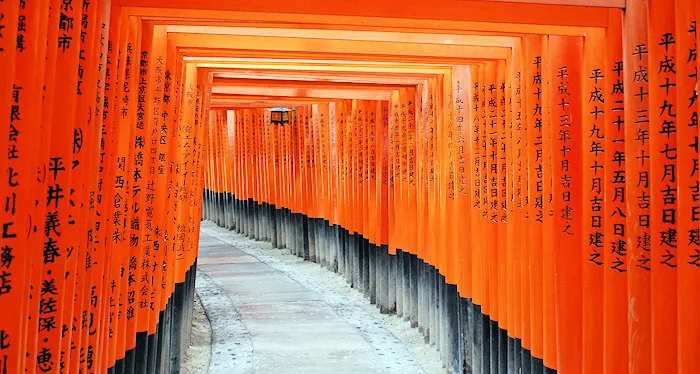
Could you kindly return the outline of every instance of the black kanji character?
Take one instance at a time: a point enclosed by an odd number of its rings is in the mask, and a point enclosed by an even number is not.
[[[623,62],[621,61],[617,61],[614,66],[613,68],[613,72],[616,73],[616,74],[618,78],[622,76],[621,75],[624,69]]]
[[[42,315],[55,313],[57,310],[57,300],[52,297],[49,296],[48,298],[41,298],[40,303],[40,314]]]
[[[635,46],[634,51],[632,54],[633,56],[637,56],[639,61],[640,62],[641,62],[644,55],[648,54],[648,52],[647,48],[645,44],[642,44]]]
[[[661,260],[661,264],[671,268],[676,268],[677,266],[675,262],[676,255],[675,255],[668,250],[666,250],[666,253],[662,255],[663,262]]]
[[[56,257],[60,257],[59,250],[57,246],[57,242],[52,238],[48,238],[48,239],[44,244],[43,254],[43,258],[44,264],[54,263]]]
[[[58,49],[59,47],[64,54],[66,50],[70,49],[72,38],[73,37],[64,34],[64,35],[58,37]]]
[[[50,372],[53,368],[54,364],[52,360],[53,355],[50,350],[46,347],[42,347],[42,348],[37,355],[37,365],[42,372]]]
[[[40,317],[39,320],[39,331],[45,331],[50,332],[56,328],[57,328],[56,319],[55,321],[55,316],[50,316],[48,317]]]
[[[665,47],[665,50],[667,53],[670,45],[675,45],[676,43],[674,37],[672,33],[666,33],[662,35],[661,40],[658,45],[661,46]]]
[[[9,269],[11,267],[13,259],[15,258],[12,253],[14,249],[6,245],[1,249],[0,256],[0,269]]]
[[[46,236],[55,235],[60,237],[61,233],[57,230],[60,226],[60,221],[58,215],[58,210],[53,212],[48,212],[46,218],[44,230]]]
[[[61,199],[65,198],[65,195],[63,195],[63,188],[58,184],[53,185],[48,186],[46,207],[48,207],[53,201],[54,205],[54,208],[58,209],[58,205]]]
[[[667,73],[676,74],[674,57],[672,56],[665,56],[664,59],[659,61],[659,69],[658,73]]]
[[[594,250],[593,252],[589,254],[589,258],[588,261],[598,266],[602,266],[603,264],[604,263],[600,260],[601,254]]]
[[[12,274],[4,270],[3,269],[1,273],[0,271],[0,295],[3,295],[9,293],[12,289],[12,284],[11,286],[12,277],[11,279]]]
[[[674,227],[669,227],[669,228],[665,230],[660,232],[661,236],[660,243],[660,245],[664,246],[664,245],[672,248],[676,248],[677,246],[677,231]]]
[[[3,226],[2,233],[2,238],[16,238],[17,234],[16,233],[12,233],[11,230],[12,226],[14,226],[14,222],[8,222],[1,225]]]
[[[10,348],[11,344],[9,340],[10,339],[10,335],[4,330],[0,330],[0,350],[4,350]]]

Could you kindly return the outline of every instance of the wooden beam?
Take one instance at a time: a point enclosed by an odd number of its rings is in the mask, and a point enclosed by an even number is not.
[[[590,7],[613,8],[625,8],[626,4],[626,0],[480,0],[487,2],[497,2],[520,3],[534,4],[551,5],[556,5],[579,6]]]
[[[592,28],[606,27],[608,18],[594,26],[578,26],[563,24],[552,25],[542,24],[508,23],[476,21],[429,20],[388,17],[368,17],[303,14],[263,13],[198,9],[189,9],[185,10],[172,8],[145,7],[122,7],[124,14],[141,17],[145,20],[153,21],[162,24],[200,24],[204,22],[232,25],[237,25],[277,27],[287,27],[291,25],[298,28],[305,27],[310,27],[334,30],[354,30],[439,33],[467,35],[478,33],[494,35],[551,34],[574,36],[583,36],[590,32]]]
[[[331,102],[338,101],[342,99],[304,98],[275,97],[256,96],[212,95],[210,107],[227,108],[231,109],[236,108],[267,108],[279,106],[292,107],[297,106]]]
[[[424,44],[356,41],[321,39],[313,39],[274,37],[243,36],[171,33],[167,36],[174,44],[180,47],[194,47],[227,50],[254,50],[289,52],[302,52],[322,54],[331,53],[338,53],[359,54],[367,56],[409,56],[426,58],[457,59],[507,59],[510,55],[510,48],[496,47]]]
[[[371,23],[353,25],[320,23],[283,21],[275,22],[263,21],[219,20],[167,18],[147,16],[141,16],[142,21],[164,26],[208,26],[242,28],[271,29],[314,30],[371,32],[378,33],[398,33],[444,35],[511,37],[520,37],[523,32],[497,31],[487,31],[479,29],[471,30],[412,27],[377,25]],[[563,35],[571,35],[580,36],[577,30],[587,30],[592,28],[569,27],[565,29],[560,26],[551,26],[561,30],[567,30]],[[541,26],[530,26],[535,29]]]
[[[358,90],[318,89],[274,88],[258,87],[212,87],[212,94],[240,95],[251,96],[265,96],[284,97],[307,98],[340,99],[390,100],[392,91],[388,90]]]
[[[363,83],[313,80],[295,80],[261,79],[237,78],[213,78],[212,87],[254,87],[277,88],[315,89],[354,90],[392,90],[406,87],[406,85],[390,84],[384,84],[380,82],[372,83]]]
[[[209,62],[193,61],[201,68],[208,68],[213,72],[239,71],[254,70],[286,71],[307,72],[310,74],[321,71],[344,74],[348,72],[353,73],[385,73],[390,75],[397,74],[416,74],[417,76],[424,75],[445,74],[450,72],[451,67],[436,68],[401,66],[382,66],[360,65],[296,65],[274,64],[261,64],[241,62]]]
[[[170,25],[166,27],[168,33],[184,33],[230,35],[245,36],[288,37],[298,38],[367,41],[406,43],[477,46],[508,47],[513,47],[513,36],[481,35],[464,35],[423,33],[338,30],[279,28],[240,27],[195,25]]]
[[[432,0],[429,5],[423,0],[404,0],[400,3],[389,1],[365,0],[338,0],[334,1],[322,0],[232,0],[222,1],[200,0],[120,0],[121,5],[129,7],[174,8],[184,10],[179,16],[187,16],[187,12],[196,9],[218,11],[236,11],[256,13],[268,16],[268,20],[275,20],[275,14],[312,15],[318,18],[330,16],[379,17],[431,20],[438,22],[452,20],[491,23],[594,27],[607,27],[606,9],[601,7],[525,3],[519,2],[484,1],[476,0]],[[220,19],[218,16],[211,19]]]
[[[379,54],[373,55],[369,59],[367,55],[356,53],[333,53],[329,52],[325,53],[298,51],[276,51],[254,50],[211,48],[195,47],[180,47],[179,49],[183,55],[187,58],[204,60],[208,58],[213,59],[228,59],[234,61],[244,59],[248,60],[257,59],[308,59],[339,61],[353,61],[357,63],[401,63],[407,65],[440,65],[444,66],[483,62],[484,58],[444,57],[438,55],[434,56],[417,56],[385,55]]]
[[[247,71],[236,73],[230,72],[224,73],[220,72],[214,73],[214,82],[218,79],[247,79],[252,81],[257,80],[263,81],[268,79],[286,81],[317,82],[350,83],[380,84],[397,85],[416,85],[425,82],[426,77],[422,78],[414,75],[394,76],[388,76],[379,74],[367,75],[358,74],[356,75],[338,75],[340,74],[331,75],[323,73],[313,73],[313,74],[298,72],[289,72],[281,74],[266,72],[257,72]]]

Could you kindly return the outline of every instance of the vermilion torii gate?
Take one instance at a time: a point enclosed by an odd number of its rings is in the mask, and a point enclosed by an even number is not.
[[[383,310],[411,320],[438,346],[449,370],[458,372],[699,373],[700,326],[697,294],[700,284],[700,180],[698,175],[697,0],[620,0],[513,0],[357,1],[7,0],[0,2],[0,132],[2,182],[0,202],[0,372],[177,372],[188,337],[200,222],[204,218],[324,264],[362,290]],[[290,121],[273,123],[271,107],[290,108]]]

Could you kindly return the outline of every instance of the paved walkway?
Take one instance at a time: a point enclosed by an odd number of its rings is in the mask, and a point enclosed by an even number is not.
[[[373,317],[322,280],[298,269],[302,260],[292,256],[282,257],[269,255],[274,251],[269,244],[257,242],[221,230],[205,222],[202,231],[198,264],[197,289],[208,317],[212,323],[213,339],[211,372],[216,373],[420,373],[424,372],[402,343]]]

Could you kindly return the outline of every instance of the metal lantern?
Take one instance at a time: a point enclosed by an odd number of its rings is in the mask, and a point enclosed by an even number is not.
[[[290,110],[285,108],[278,107],[276,108],[271,109],[271,123],[273,124],[282,125],[282,126],[289,123]]]

